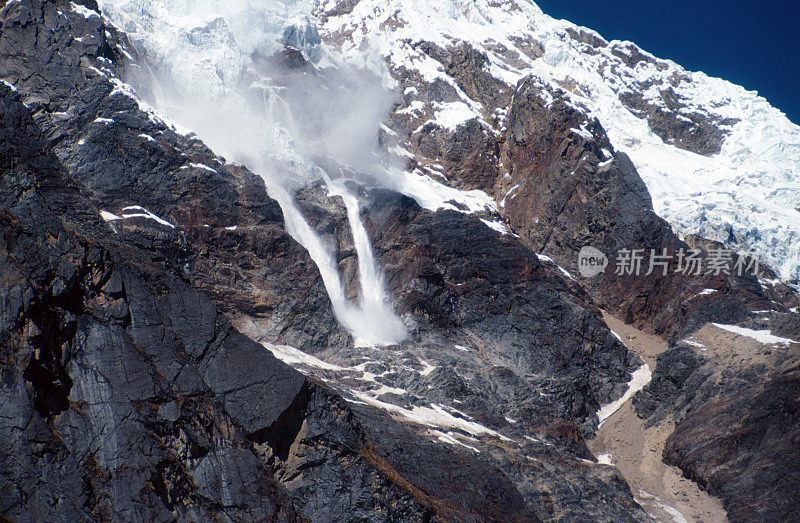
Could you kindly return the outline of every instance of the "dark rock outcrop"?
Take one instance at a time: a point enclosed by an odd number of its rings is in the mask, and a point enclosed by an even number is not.
[[[177,227],[168,228],[149,220],[113,222],[118,232],[140,246],[157,246],[160,257],[184,268],[182,277],[207,291],[231,317],[242,314],[254,319],[271,339],[309,349],[317,344],[346,346],[349,337],[335,320],[322,280],[304,249],[285,232],[279,205],[267,196],[263,180],[243,167],[226,164],[193,135],[183,136],[142,108],[131,88],[113,77],[126,67],[123,50],[130,55],[136,52],[125,44],[125,38],[96,15],[88,16],[52,2],[14,2],[2,11],[3,32],[0,36],[0,59],[3,77],[18,87],[50,145],[96,207],[122,216],[127,206],[141,206]]]
[[[726,128],[739,122],[735,119],[724,119],[698,113],[686,113],[679,97],[670,85],[660,92],[660,104],[649,103],[639,92],[629,92],[620,94],[620,101],[635,115],[646,120],[651,130],[666,143],[702,155],[709,156],[719,153],[722,145],[722,141],[728,132]],[[650,86],[640,85],[642,92]]]
[[[1,424],[3,515],[16,519],[215,519],[342,519],[363,510],[398,519],[423,519],[431,511],[395,480],[396,473],[363,449],[370,447],[360,426],[340,400],[276,359],[269,351],[237,332],[204,295],[182,280],[180,268],[153,260],[153,253],[140,249],[114,233],[96,212],[52,152],[17,92],[0,84],[0,195],[0,255],[3,278],[0,368],[3,381]],[[325,427],[328,440],[315,439],[314,446],[322,455],[303,467],[306,478],[317,475],[317,481],[336,482],[353,496],[309,500],[297,487],[305,482],[277,476],[275,472],[304,425]]]
[[[577,274],[578,251],[585,246],[595,247],[607,255],[610,262],[601,276],[582,280],[599,306],[615,312],[625,320],[673,340],[711,321],[734,323],[746,318],[748,311],[772,307],[775,302],[785,308],[791,307],[797,296],[782,296],[760,284],[756,276],[750,273],[712,274],[704,264],[700,274],[678,272],[676,252],[698,247],[704,260],[708,258],[708,248],[696,245],[690,246],[678,239],[666,222],[654,213],[649,192],[625,153],[616,153],[598,121],[589,119],[556,92],[542,93],[543,88],[532,76],[519,84],[508,117],[508,136],[504,144],[502,160],[509,174],[499,179],[495,195],[504,195],[502,211],[515,231],[528,241],[535,251],[548,254],[565,267]],[[643,256],[639,274],[618,274],[619,252],[638,248]],[[666,252],[672,262],[665,268],[654,265],[652,274],[647,274],[653,253],[662,254]],[[698,294],[705,289],[714,289],[714,294]]]
[[[629,488],[619,472],[610,467],[597,466],[589,461],[576,460],[573,454],[560,450],[562,442],[551,435],[540,435],[541,440],[524,439],[519,449],[511,443],[493,446],[490,450],[478,452],[458,446],[454,447],[419,438],[404,426],[373,417],[368,408],[358,409],[367,433],[376,443],[375,452],[406,478],[414,483],[437,507],[437,514],[450,521],[486,520],[499,521],[551,521],[558,520],[625,521],[647,521],[648,517],[631,498]]]
[[[653,426],[662,420],[676,408],[676,403],[686,381],[705,363],[705,359],[695,353],[691,347],[684,345],[666,351],[658,355],[656,368],[652,374],[651,382],[641,392],[636,394],[633,399],[633,405],[639,418],[646,419],[646,427]]]
[[[663,456],[665,462],[679,467],[685,475],[722,500],[728,516],[732,521],[789,521],[797,518],[800,510],[796,493],[800,475],[800,453],[797,446],[800,399],[797,346],[734,350],[726,356],[704,356],[717,348],[709,343],[702,356],[685,344],[660,355],[651,383],[635,396],[634,403],[638,417],[645,419],[645,425],[655,425],[668,415],[675,419],[675,428],[666,441]]]
[[[800,517],[800,500],[797,495],[800,478],[800,422],[800,373],[796,365],[761,382],[746,386],[695,408],[677,424],[664,449],[664,460],[681,468],[686,475],[722,498],[729,518],[733,521],[790,521]]]
[[[398,302],[398,313],[412,315],[417,322],[419,342],[430,345],[459,344],[473,347],[494,364],[505,367],[521,377],[534,374],[588,385],[588,390],[571,392],[575,402],[562,415],[564,420],[581,419],[596,410],[597,404],[586,396],[589,391],[601,401],[608,401],[615,382],[626,375],[636,364],[623,346],[616,341],[602,322],[600,314],[579,286],[561,276],[555,268],[542,262],[516,238],[489,229],[477,218],[454,211],[424,212],[412,199],[389,192],[376,192],[372,203],[365,208],[364,215],[389,286]]]
[[[488,124],[497,124],[503,109],[510,103],[513,90],[493,77],[488,70],[488,57],[465,43],[443,48],[429,42],[420,42],[417,49],[441,65],[441,69],[453,80],[452,84],[439,80],[429,83],[416,72],[401,67],[392,72],[398,81],[404,94],[389,117],[388,125],[397,135],[385,136],[387,145],[398,141],[414,153],[414,158],[408,159],[409,169],[418,168],[437,179],[446,181],[456,187],[466,189],[480,189],[490,192],[499,173],[499,167],[496,160],[500,144],[500,133]],[[453,129],[436,125],[436,113],[442,110],[442,103],[463,103],[462,92],[482,106],[483,119],[471,119]]]

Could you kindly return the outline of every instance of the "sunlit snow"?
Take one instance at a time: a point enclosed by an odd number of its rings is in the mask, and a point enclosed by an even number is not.
[[[632,373],[632,377],[628,384],[628,388],[623,396],[622,396],[615,401],[607,405],[603,405],[597,413],[599,420],[599,427],[612,415],[618,410],[635,394],[644,388],[651,381],[651,370],[646,363]]]
[[[731,332],[740,336],[748,337],[764,344],[781,344],[786,345],[800,342],[787,338],[772,335],[771,330],[755,330],[733,325],[728,325],[715,323],[711,323],[716,327]]]
[[[370,51],[384,55],[392,67],[418,71],[427,82],[441,81],[451,86],[459,96],[460,117],[441,121],[450,125],[468,116],[467,109],[480,115],[482,109],[462,91],[437,62],[415,44],[424,40],[445,48],[465,41],[488,57],[488,72],[511,87],[531,73],[546,85],[560,88],[566,82],[577,86],[569,96],[601,121],[616,149],[629,154],[651,193],[656,212],[669,221],[680,235],[695,234],[726,243],[730,247],[756,250],[785,280],[800,281],[800,146],[800,128],[756,93],[702,73],[687,71],[667,59],[656,65],[640,61],[633,69],[623,65],[613,52],[630,55],[634,48],[644,56],[653,57],[629,42],[612,41],[590,54],[566,33],[568,28],[599,37],[594,31],[546,15],[530,0],[511,0],[506,2],[445,0],[361,0],[350,13],[329,18],[322,29],[324,34],[351,34],[341,46],[342,57],[356,64],[380,63],[363,58]],[[674,86],[674,93],[688,104],[689,112],[742,120],[729,128],[720,153],[709,158],[666,144],[652,132],[646,121],[637,117],[620,102],[620,95],[642,84],[653,84],[642,94],[650,103],[662,104],[657,86],[671,85],[669,79],[685,75],[689,79]],[[544,47],[544,57],[535,60],[519,43],[536,41]],[[572,130],[589,140],[592,135],[580,127]]]

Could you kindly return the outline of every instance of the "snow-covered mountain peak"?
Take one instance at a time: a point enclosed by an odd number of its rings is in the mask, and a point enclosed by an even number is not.
[[[628,153],[652,194],[656,211],[671,223],[679,234],[698,234],[736,248],[755,250],[786,279],[796,283],[800,277],[800,147],[800,129],[757,93],[700,72],[687,71],[672,61],[659,59],[628,41],[607,41],[592,30],[546,16],[532,1],[407,0],[344,2],[329,1],[321,7],[322,33],[330,44],[338,46],[344,59],[365,66],[376,52],[385,57],[393,77],[403,83],[407,103],[397,110],[416,116],[420,126],[429,121],[447,130],[473,119],[501,130],[503,97],[474,96],[451,71],[456,64],[447,51],[468,45],[484,62],[478,66],[510,90],[525,76],[534,75],[545,85],[567,91],[569,99],[591,117],[599,118],[616,149]],[[422,99],[413,98],[419,82],[450,86]],[[458,111],[442,112],[442,102]]]

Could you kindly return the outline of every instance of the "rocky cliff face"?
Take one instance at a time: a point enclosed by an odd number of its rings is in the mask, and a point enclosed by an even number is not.
[[[709,248],[725,248],[725,244],[689,245],[678,238],[670,225],[655,212],[650,192],[628,154],[613,145],[605,127],[579,95],[582,87],[573,79],[544,82],[540,72],[524,75],[531,67],[529,62],[516,63],[520,81],[512,85],[493,67],[495,54],[508,63],[506,52],[467,40],[444,50],[424,40],[413,48],[413,54],[438,71],[434,82],[419,73],[423,67],[414,59],[395,64],[396,55],[389,56],[390,73],[403,89],[404,97],[388,119],[394,133],[383,135],[390,149],[404,157],[408,169],[462,189],[481,189],[494,196],[501,219],[534,251],[549,256],[576,277],[578,253],[583,246],[594,246],[610,258],[604,275],[583,281],[597,303],[629,321],[675,340],[708,321],[732,323],[745,319],[749,311],[779,305],[784,312],[797,305],[794,293],[772,276],[716,274],[685,277],[672,264],[665,275],[658,270],[646,276],[651,251],[666,252],[674,258],[678,250],[701,249],[706,260]],[[706,155],[707,144],[714,141],[717,151],[725,126],[708,119],[696,125],[671,125],[671,134],[690,133],[703,143],[683,147]],[[631,277],[616,275],[617,252],[624,249],[641,249],[645,256],[641,274]],[[630,49],[625,53],[611,52],[621,66],[634,67],[641,62],[663,69],[655,58]],[[664,128],[665,108],[659,117],[641,116],[651,127]],[[334,33],[330,39],[347,49],[348,40],[339,43],[340,34]],[[705,289],[719,291],[698,300],[697,295]],[[703,130],[713,127],[718,134],[714,140]],[[541,58],[542,50],[530,52],[529,60]],[[580,40],[580,33],[567,31],[567,38]],[[450,114],[452,104],[459,105],[458,118]]]
[[[765,285],[752,273],[686,275],[678,272],[674,260],[678,251],[700,250],[705,261],[711,249],[724,249],[724,245],[714,242],[690,245],[678,239],[667,223],[654,212],[648,191],[626,153],[615,152],[603,127],[567,102],[563,92],[551,92],[529,76],[518,85],[508,114],[506,140],[499,160],[508,172],[497,180],[496,194],[507,194],[503,212],[512,228],[530,243],[535,250],[551,256],[565,267],[575,267],[580,249],[585,246],[592,246],[609,255],[609,265],[601,276],[587,279],[585,283],[595,299],[602,307],[617,313],[628,322],[646,327],[673,340],[709,321],[734,323],[746,317],[749,311],[767,308],[778,302],[785,312],[796,303],[792,292],[785,296],[773,285]],[[619,253],[625,249],[639,249],[645,254],[640,273],[631,275],[618,275]],[[652,252],[672,255],[673,261],[665,272],[656,265],[651,274],[647,274]],[[701,303],[693,303],[704,289],[714,289]]]
[[[795,203],[800,195],[794,170],[800,155],[800,128],[754,92],[658,58],[629,42],[607,41],[592,30],[548,17],[532,1],[478,2],[467,7],[450,0],[436,0],[414,8],[399,0],[387,4],[372,0],[356,2],[331,2],[319,8],[323,38],[340,51],[346,60],[362,63],[367,50],[384,55],[391,77],[400,84],[404,98],[392,115],[390,128],[397,134],[398,152],[423,171],[458,184],[468,179],[468,187],[490,188],[495,174],[505,175],[507,166],[492,158],[493,144],[504,141],[511,98],[519,82],[527,77],[546,92],[542,101],[548,106],[554,92],[560,90],[571,107],[590,121],[597,119],[617,151],[628,155],[651,193],[654,210],[682,236],[696,234],[736,248],[756,250],[785,280],[796,282],[798,219]],[[447,144],[453,133],[470,145],[467,149]],[[514,200],[514,192],[495,193],[498,202]],[[588,128],[575,127],[575,134],[589,136]],[[746,186],[746,204],[736,200]],[[459,164],[469,162],[469,170]]]
[[[407,169],[387,182],[373,165],[344,166],[319,140],[305,158],[273,163],[277,171],[304,162],[336,178],[317,176],[288,195],[300,217],[331,251],[347,303],[357,304],[366,292],[363,270],[365,240],[381,271],[377,277],[408,334],[400,343],[364,345],[342,324],[316,260],[290,233],[289,219],[258,174],[218,155],[196,136],[164,120],[124,79],[170,68],[139,42],[139,48],[90,1],[11,0],[0,8],[0,344],[2,468],[0,514],[11,519],[454,520],[648,520],[617,469],[598,463],[585,444],[597,428],[599,408],[621,397],[641,361],[606,327],[599,306],[676,341],[709,323],[753,322],[755,310],[771,309],[774,332],[798,340],[795,293],[766,268],[757,276],[621,278],[610,268],[593,280],[580,278],[573,264],[580,247],[665,249],[720,246],[700,238],[679,239],[656,212],[645,181],[612,132],[574,97],[581,82],[547,83],[530,74],[511,81],[497,72],[497,57],[520,71],[539,59],[553,60],[551,47],[527,34],[480,46],[424,38],[402,43],[442,70],[387,60],[398,100],[379,131],[381,168],[403,156]],[[789,494],[799,459],[793,451],[796,359],[790,349],[719,361],[683,345],[660,358],[652,384],[636,399],[639,415],[654,423],[668,414],[678,421],[663,456],[723,499],[732,519],[790,517],[796,510]],[[295,104],[324,86],[333,98],[351,86],[327,56],[319,60],[317,43],[312,51],[292,47],[250,54],[236,82],[252,82],[247,95],[257,99],[264,80]],[[718,153],[735,123],[701,111],[666,88],[660,99],[619,96],[664,141],[703,155]],[[569,39],[614,59],[613,67],[673,67],[621,44],[610,44],[590,32],[572,30]],[[335,25],[336,17],[361,16],[366,3],[353,1],[320,12],[322,38],[345,59],[359,32]],[[225,82],[231,26],[219,16],[186,36],[221,52],[202,59]],[[753,489],[756,475],[775,462],[789,473]],[[298,134],[323,135],[318,120],[297,118]],[[356,212],[333,188],[344,186],[357,204]],[[380,31],[402,29],[400,16]],[[674,89],[688,80],[674,76]],[[734,503],[747,490],[747,504]]]
[[[619,390],[634,362],[606,328],[586,295],[517,242],[506,242],[475,218],[427,213],[397,195],[378,193],[368,215],[397,240],[407,232],[403,214],[420,219],[390,277],[397,295],[404,280],[440,297],[434,315],[419,308],[425,295],[402,298],[402,306],[429,351],[449,347],[432,359],[440,369],[425,383],[425,364],[410,344],[391,351],[404,351],[409,367],[383,379],[398,391],[404,383],[412,393],[374,397],[361,379],[325,379],[340,392],[369,406],[345,403],[337,393],[303,377],[232,327],[229,317],[261,339],[331,356],[343,363],[360,359],[348,334],[337,324],[318,272],[303,249],[284,231],[281,210],[267,195],[262,181],[244,168],[225,163],[194,137],[180,135],[141,105],[114,75],[126,60],[126,40],[87,6],[28,1],[8,3],[2,10],[2,84],[3,202],[3,315],[4,437],[3,514],[12,518],[59,516],[72,519],[204,518],[261,519],[409,519],[502,517],[510,512],[531,520],[573,516],[641,520],[644,516],[616,471],[593,464],[576,424],[591,432],[596,407]],[[494,293],[504,297],[494,308],[495,317],[512,307],[535,321],[550,290],[560,296],[554,305],[569,341],[559,340],[545,317],[531,324],[542,338],[535,347],[507,321],[500,327],[482,312]],[[469,385],[462,396],[438,384],[464,380],[447,366],[459,341],[480,351],[470,359]],[[441,238],[425,236],[434,230],[471,236],[431,254],[430,266],[409,263],[419,249],[431,249]],[[473,240],[498,253],[501,265],[484,275],[479,256],[467,257],[463,247]],[[439,415],[400,423],[381,403],[388,398],[407,412]],[[435,287],[423,288],[436,263],[447,271]],[[521,407],[511,400],[519,396],[554,397]],[[600,509],[584,493],[600,490],[608,505]],[[441,295],[447,288],[467,285],[463,292]],[[494,383],[506,383],[504,390],[490,393]],[[521,420],[508,421],[503,415],[518,412]],[[542,378],[521,378],[536,369]],[[436,457],[439,466],[419,468]],[[481,358],[504,364],[487,367]]]
[[[131,90],[114,76],[126,61],[121,41],[112,25],[105,24],[98,15],[68,9],[51,2],[33,4],[12,2],[5,8],[4,29],[0,42],[4,77],[22,91],[49,144],[98,209],[120,216],[137,213],[134,205],[162,218],[165,223],[144,219],[112,221],[117,232],[142,246],[156,245],[174,264],[192,268],[183,275],[214,288],[218,302],[233,310],[243,308],[277,339],[306,348],[318,342],[346,343],[346,334],[337,328],[319,275],[314,273],[306,253],[284,232],[279,206],[267,197],[262,180],[243,168],[226,165],[197,139],[177,134],[138,103]],[[314,299],[302,306],[284,298],[294,291]]]
[[[292,519],[342,516],[378,510],[393,518],[421,518],[428,510],[393,479],[391,468],[373,456],[361,426],[339,399],[276,359],[271,353],[235,330],[205,294],[192,287],[177,268],[156,249],[143,249],[110,229],[52,151],[17,91],[1,84],[3,315],[2,335],[3,415],[3,515],[15,519],[105,519],[176,518]],[[287,457],[290,445],[323,424],[326,434],[309,445],[324,456],[313,460],[288,488],[277,473],[278,463],[298,464]],[[340,477],[350,490],[363,482],[364,494],[348,502],[337,498],[310,500],[301,492],[314,475]]]
[[[664,462],[678,466],[689,477],[722,499],[729,518],[733,521],[751,521],[790,520],[797,517],[799,508],[794,492],[800,472],[796,441],[797,437],[798,379],[798,353],[785,343],[768,348],[749,338],[725,336],[725,332],[706,327],[693,337],[702,341],[681,344],[661,355],[651,383],[633,399],[637,414],[649,424],[655,424],[666,415],[674,415],[675,429],[667,440],[663,453]],[[796,318],[772,312],[758,321],[751,320],[751,332],[758,331],[766,323],[783,334],[798,338]]]

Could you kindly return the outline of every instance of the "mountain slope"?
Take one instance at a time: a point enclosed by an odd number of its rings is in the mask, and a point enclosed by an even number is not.
[[[566,91],[568,100],[591,118],[596,117],[605,128],[615,149],[629,155],[653,196],[654,210],[671,224],[679,235],[697,234],[738,249],[753,250],[784,279],[796,285],[800,274],[800,180],[796,171],[800,160],[800,128],[755,93],[703,73],[686,71],[672,61],[658,59],[630,42],[607,41],[591,30],[548,17],[533,3],[522,0],[462,2],[451,0],[382,2],[363,0],[359,2],[329,2],[319,7],[323,35],[347,60],[369,66],[367,59],[374,51],[386,57],[391,77],[403,83],[405,102],[394,113],[403,115],[402,145],[424,159],[429,152],[414,145],[420,142],[416,132],[425,121],[447,131],[476,118],[490,135],[502,130],[508,97],[519,80],[531,73],[542,84]],[[418,90],[417,82],[440,85],[434,93]],[[471,86],[462,81],[465,65],[471,63]],[[442,174],[458,183],[463,176],[446,171]],[[499,201],[514,194],[494,194]],[[465,186],[477,185],[465,179]]]
[[[614,275],[614,256],[606,272],[590,280],[573,269],[578,250],[588,243],[604,250],[701,248],[705,260],[718,243],[673,233],[652,179],[680,176],[675,161],[722,168],[720,192],[734,183],[726,170],[738,160],[749,181],[767,183],[794,159],[795,128],[751,94],[656,59],[627,43],[605,42],[593,32],[547,18],[531,3],[431,1],[232,2],[11,0],[0,9],[0,180],[1,344],[3,441],[2,515],[22,519],[50,511],[70,519],[524,520],[647,521],[620,471],[595,459],[586,444],[605,415],[642,384],[651,371],[606,325],[599,307],[613,311],[692,352],[676,365],[666,352],[650,386],[636,396],[642,418],[678,420],[665,457],[722,498],[732,518],[771,514],[774,491],[754,489],[743,512],[734,503],[761,462],[793,471],[799,462],[792,452],[779,458],[757,445],[741,445],[723,461],[708,458],[732,439],[725,420],[744,419],[746,434],[763,435],[762,410],[781,425],[766,435],[780,447],[791,441],[796,379],[791,376],[797,345],[733,346],[732,355],[696,370],[703,349],[679,342],[710,323],[747,325],[797,339],[797,296],[766,266],[756,275]],[[737,139],[751,153],[769,145],[771,133],[782,133],[780,154],[758,165],[728,150]],[[793,240],[793,227],[772,230],[753,221],[764,238]],[[736,133],[762,125],[760,140],[744,143]],[[792,216],[777,195],[768,216]],[[744,381],[751,386],[744,401],[730,401]],[[686,205],[707,205],[706,193]],[[785,173],[790,200],[794,173]],[[746,481],[728,481],[741,470]]]
[[[1,11],[0,58],[4,73],[2,122],[4,199],[3,302],[4,440],[14,453],[4,455],[3,514],[16,518],[45,513],[72,519],[124,518],[341,519],[364,517],[407,520],[500,518],[511,509],[525,521],[566,517],[637,521],[646,519],[617,471],[594,462],[581,437],[595,425],[598,404],[619,395],[637,362],[608,330],[586,294],[513,238],[503,238],[474,216],[425,211],[394,193],[371,192],[381,212],[397,209],[388,203],[401,199],[400,210],[415,220],[416,235],[403,246],[409,251],[447,247],[426,267],[402,263],[395,270],[424,289],[437,264],[450,272],[427,292],[441,297],[442,312],[463,326],[448,330],[411,302],[403,318],[418,333],[404,344],[384,348],[358,347],[336,321],[322,280],[307,252],[287,235],[282,214],[261,180],[244,167],[226,163],[193,137],[180,134],[153,113],[114,74],[134,58],[124,36],[85,5],[26,0],[7,4]],[[462,256],[465,243],[455,240],[464,228],[503,262],[480,279],[482,256]],[[513,306],[530,319],[541,317],[549,302],[549,321],[532,322],[522,334],[502,322],[503,307]],[[271,354],[323,365],[309,380],[276,360]],[[317,196],[337,216],[348,216],[342,200],[323,193]],[[450,368],[455,353],[472,366],[462,377]],[[529,397],[517,421],[504,417],[522,396]],[[505,304],[487,319],[481,315],[499,295]],[[253,343],[231,327],[230,318],[264,344]],[[51,255],[36,245],[56,241],[64,245]],[[548,353],[560,356],[560,365],[540,366]],[[448,379],[455,389],[442,391],[440,379],[424,382],[427,376]],[[322,362],[283,341],[339,363]],[[454,345],[457,340],[481,350],[473,354]],[[535,347],[525,347],[533,334],[543,337]],[[447,302],[459,295],[462,303],[451,311]],[[450,245],[437,245],[437,234],[449,237]],[[400,391],[402,382],[416,384],[415,390]]]

